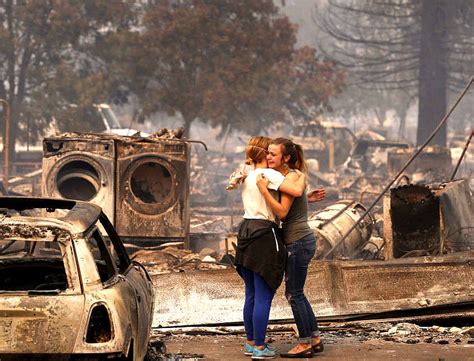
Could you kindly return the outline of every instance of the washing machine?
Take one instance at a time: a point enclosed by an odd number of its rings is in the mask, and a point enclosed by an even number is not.
[[[111,221],[115,223],[115,181],[116,163],[115,146],[113,137],[104,135],[69,133],[67,134],[45,138],[43,142],[43,154],[42,167],[43,173],[42,194],[47,197],[72,199],[92,202],[100,206]]]
[[[116,220],[115,225],[118,232],[122,237],[131,237],[145,239],[184,240],[187,245],[189,234],[189,172],[190,168],[189,155],[189,145],[184,141],[177,139],[146,138],[141,141],[121,141],[116,144],[117,169],[116,186]]]

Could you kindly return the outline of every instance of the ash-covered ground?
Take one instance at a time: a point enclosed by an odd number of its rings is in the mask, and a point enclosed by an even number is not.
[[[473,325],[465,326],[471,322],[465,320],[462,327],[448,326],[419,326],[413,323],[377,322],[326,323],[321,324],[322,338],[325,345],[325,351],[313,358],[332,360],[459,360],[474,360],[474,329]],[[148,360],[172,361],[185,360],[250,360],[250,356],[243,356],[242,345],[245,339],[242,328],[222,328],[197,328],[185,330],[163,330],[155,331]],[[272,325],[267,335],[269,344],[281,352],[287,351],[295,343],[295,332],[292,325]]]

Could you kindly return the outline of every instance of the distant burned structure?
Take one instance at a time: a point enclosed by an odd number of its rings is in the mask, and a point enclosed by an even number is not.
[[[315,120],[299,124],[293,127],[293,132],[291,136],[294,142],[302,145],[304,149],[306,158],[311,159],[316,159],[318,162],[319,170],[325,172],[334,170],[334,168],[344,163],[349,156],[352,148],[356,140],[355,136],[350,129],[342,125],[330,122]]]
[[[408,168],[407,167],[406,173],[411,174],[418,172],[425,174],[431,173],[431,178],[427,180],[437,180],[437,181],[448,178],[452,171],[452,161],[450,149],[438,146],[430,146],[425,148]],[[387,168],[388,174],[393,175],[397,173],[397,172],[410,157],[414,154],[416,150],[412,148],[395,148],[390,150],[387,155]]]
[[[187,243],[189,235],[189,144],[172,133],[163,133],[149,137],[123,137],[115,135],[82,133],[69,133],[43,139],[43,187],[42,192],[44,196],[89,201],[102,207],[107,216],[112,220],[119,235],[126,239],[153,241],[181,240]]]

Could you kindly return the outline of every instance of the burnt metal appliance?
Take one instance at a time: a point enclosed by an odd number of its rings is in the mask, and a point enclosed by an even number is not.
[[[474,250],[474,226],[473,222],[474,208],[468,180],[460,179],[440,184],[436,183],[428,185],[415,185],[411,184],[391,189],[390,195],[386,195],[384,199],[384,236],[386,243],[384,250],[385,259],[415,256],[431,256],[449,253],[470,251]]]
[[[439,215],[440,214],[439,201],[432,193],[428,187],[421,185],[405,185],[391,190],[391,212],[393,239],[393,253],[395,258],[404,257],[414,252],[426,252],[426,254],[436,254],[439,249],[440,232]]]
[[[75,134],[66,134],[45,138],[43,142],[43,155],[42,168],[43,172],[42,189],[43,196],[57,198],[72,199],[91,202],[100,206],[109,219],[115,220],[115,202],[114,198],[115,190],[115,147],[114,140],[110,137],[100,137]]]
[[[188,242],[189,232],[189,148],[188,144],[178,139],[174,140],[160,140],[137,142],[117,142],[116,210],[116,228],[119,234],[124,237],[179,239],[184,239]]]
[[[185,140],[174,138],[154,138],[124,137],[116,135],[83,133],[69,133],[45,139],[43,145],[43,187],[42,192],[44,196],[89,201],[102,207],[107,215],[112,221],[119,235],[126,240],[160,243],[172,240],[184,241],[188,246],[189,236],[189,147]]]
[[[316,256],[319,259],[328,252],[356,221],[366,209],[363,205],[354,201],[342,200],[314,213],[309,217],[308,224],[313,231],[318,241]],[[369,216],[357,227],[356,231],[352,232],[346,241],[334,254],[335,258],[342,257],[348,257],[352,258],[358,255],[362,247],[371,237],[374,220]]]

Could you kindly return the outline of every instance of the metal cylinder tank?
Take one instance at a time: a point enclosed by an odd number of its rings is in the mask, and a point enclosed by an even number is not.
[[[311,229],[313,229],[317,242],[317,247],[316,258],[321,258],[337,244],[346,233],[356,222],[365,211],[365,207],[361,204],[353,201],[342,200],[310,215],[308,223]],[[368,215],[351,233],[333,254],[333,257],[353,258],[362,245],[370,238],[372,233],[373,219]]]

